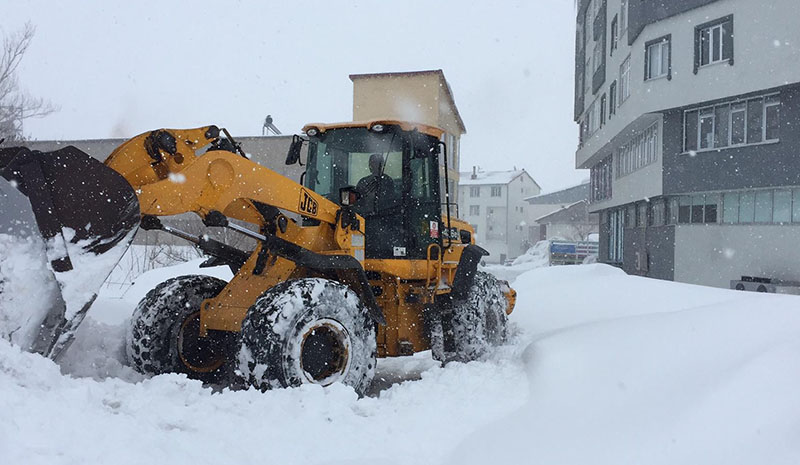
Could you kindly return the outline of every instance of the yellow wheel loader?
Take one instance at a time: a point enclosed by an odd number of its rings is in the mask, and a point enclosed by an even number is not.
[[[228,265],[235,275],[229,282],[201,275],[174,277],[151,290],[134,311],[126,348],[132,366],[145,374],[180,372],[209,383],[242,383],[264,389],[312,383],[326,385],[341,381],[363,394],[371,382],[378,357],[402,356],[429,349],[441,361],[474,359],[505,338],[506,319],[515,304],[515,293],[508,284],[476,269],[486,251],[475,244],[471,226],[453,217],[448,193],[440,191],[446,149],[439,128],[409,122],[387,121],[306,125],[303,136],[295,136],[285,162],[300,163],[303,144],[307,144],[306,170],[298,183],[250,160],[228,132],[213,126],[187,130],[155,130],[130,139],[113,151],[103,165],[72,146],[49,154],[14,147],[0,152],[0,336],[55,359],[64,351],[105,278],[130,243],[137,227],[169,233],[188,240],[210,257],[208,265]],[[253,250],[241,250],[204,235],[196,236],[162,224],[160,217],[194,211],[208,228],[229,228],[254,240]]]

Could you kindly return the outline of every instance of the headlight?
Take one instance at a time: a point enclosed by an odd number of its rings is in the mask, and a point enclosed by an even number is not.
[[[371,127],[371,129],[372,131],[380,133],[384,131],[385,128],[384,125],[380,124],[376,124]]]
[[[319,132],[318,128],[312,127],[313,128],[309,128],[306,132],[307,135],[313,137],[318,135],[319,133]]]

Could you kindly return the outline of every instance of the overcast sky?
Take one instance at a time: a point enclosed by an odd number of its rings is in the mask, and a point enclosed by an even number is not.
[[[0,26],[6,35],[29,21],[37,27],[35,39],[22,64],[19,76],[24,89],[31,95],[48,98],[62,108],[57,114],[26,122],[25,133],[36,139],[127,137],[158,127],[191,127],[213,124],[227,127],[235,135],[258,135],[267,113],[284,133],[297,133],[306,122],[352,120],[352,85],[348,74],[443,69],[469,133],[462,138],[462,172],[477,164],[485,169],[525,168],[546,191],[573,185],[588,177],[588,172],[573,169],[578,130],[572,120],[574,33],[574,4],[572,0],[506,2],[404,1],[238,2],[200,1],[184,2],[89,2],[15,1],[5,7]]]

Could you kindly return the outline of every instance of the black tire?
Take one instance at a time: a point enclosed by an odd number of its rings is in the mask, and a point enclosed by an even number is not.
[[[455,361],[466,362],[478,359],[488,351],[490,347],[501,345],[506,342],[507,334],[507,316],[505,312],[508,304],[500,282],[496,277],[486,272],[477,271],[471,287],[464,302],[453,306],[450,317],[451,321],[453,347],[451,351],[445,350],[444,336],[440,320],[433,330],[432,338],[432,354],[434,359],[444,362]],[[447,314],[442,318],[448,318]]]
[[[162,283],[150,291],[138,305],[133,314],[127,337],[126,351],[131,366],[141,373],[151,375],[170,373],[182,373],[206,383],[227,383],[232,372],[231,365],[238,336],[234,333],[209,331],[207,338],[199,338],[199,315],[201,302],[217,295],[226,285],[225,281],[209,276],[191,275],[173,278]]]
[[[350,386],[361,396],[365,393],[373,378],[376,364],[376,326],[356,293],[346,286],[337,282],[319,278],[305,278],[281,283],[265,292],[249,310],[242,324],[241,347],[238,357],[238,374],[244,378],[245,383],[263,390],[274,388],[291,387],[309,383],[327,385],[337,382]]]

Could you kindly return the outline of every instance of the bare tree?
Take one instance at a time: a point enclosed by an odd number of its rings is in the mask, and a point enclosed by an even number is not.
[[[16,71],[35,34],[35,27],[30,23],[26,23],[21,30],[7,35],[3,39],[2,57],[0,55],[0,138],[5,138],[9,140],[24,140],[23,123],[24,119],[46,116],[58,110],[56,106],[46,100],[29,96],[20,89]]]

